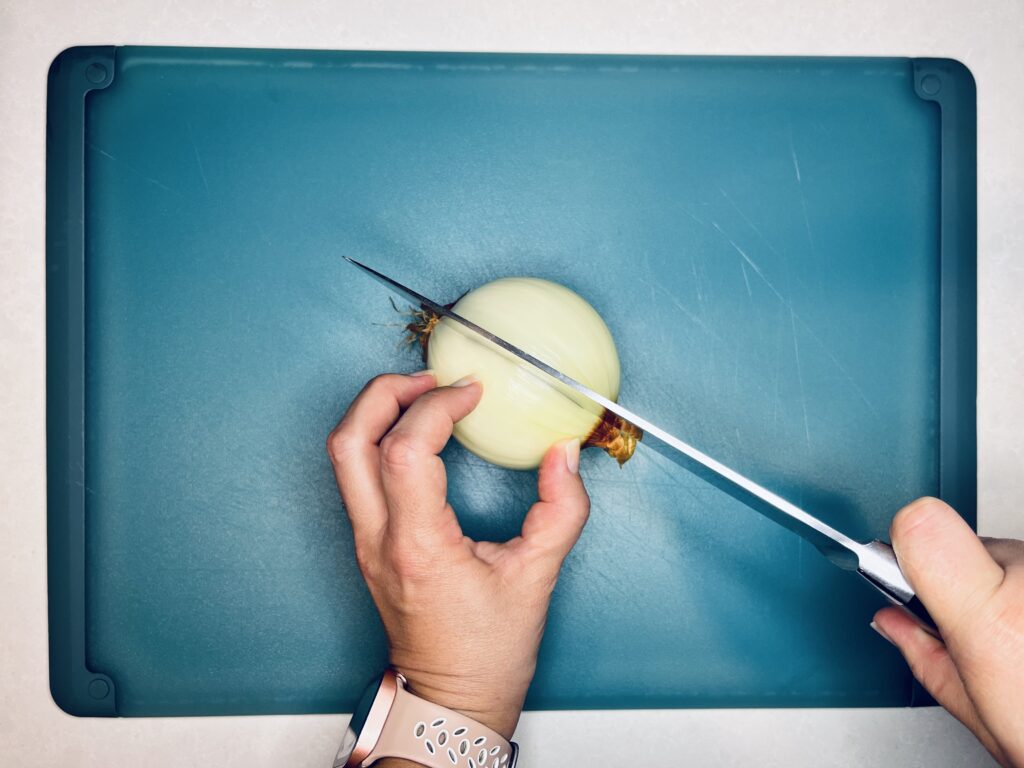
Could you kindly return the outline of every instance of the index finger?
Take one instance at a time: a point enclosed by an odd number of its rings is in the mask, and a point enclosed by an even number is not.
[[[446,528],[454,535],[459,529],[453,513],[446,500],[446,475],[443,463],[438,456],[452,434],[454,424],[470,413],[479,401],[483,388],[472,380],[429,392],[416,400],[381,443],[381,475],[389,513],[388,524],[396,539],[410,545],[417,543],[437,543],[436,536]]]
[[[340,493],[357,539],[381,530],[387,517],[380,475],[380,463],[378,443],[398,418],[402,410],[410,405],[419,395],[435,386],[435,380],[429,371],[409,376],[394,374],[383,374],[372,379],[355,399],[342,419],[329,436],[327,445]]]

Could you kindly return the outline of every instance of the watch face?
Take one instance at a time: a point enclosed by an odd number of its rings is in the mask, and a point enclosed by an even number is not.
[[[384,678],[382,677],[376,679],[367,687],[354,711],[343,738],[342,743],[334,763],[335,768],[339,768],[347,763],[358,742],[368,715],[376,698]]]

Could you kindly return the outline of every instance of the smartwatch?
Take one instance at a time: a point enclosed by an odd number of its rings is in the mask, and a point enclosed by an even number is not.
[[[364,768],[385,757],[399,758],[433,768],[515,768],[518,750],[517,745],[506,740],[494,731],[459,713],[420,698],[408,691],[406,678],[390,667],[366,689],[353,714],[334,763],[334,768]]]

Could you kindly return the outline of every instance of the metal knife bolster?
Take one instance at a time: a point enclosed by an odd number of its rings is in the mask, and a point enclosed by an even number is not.
[[[934,620],[907,580],[899,566],[893,548],[889,544],[879,540],[859,545],[857,572],[893,604],[901,608],[918,622],[920,626],[935,637],[940,637]]]
[[[904,604],[915,598],[915,592],[906,579],[898,565],[892,546],[878,539],[859,546],[857,571],[892,601],[898,604]]]

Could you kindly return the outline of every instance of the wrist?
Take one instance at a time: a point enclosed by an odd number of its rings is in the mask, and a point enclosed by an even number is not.
[[[524,685],[486,679],[457,678],[396,667],[406,679],[408,691],[418,697],[462,714],[493,730],[507,740],[511,740],[521,713],[528,683]]]

